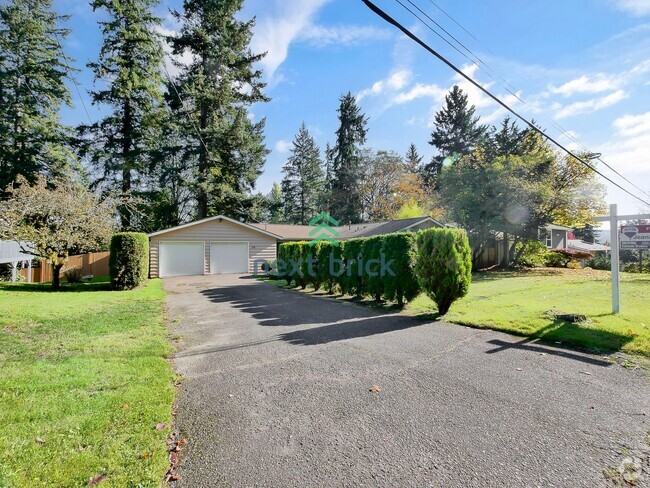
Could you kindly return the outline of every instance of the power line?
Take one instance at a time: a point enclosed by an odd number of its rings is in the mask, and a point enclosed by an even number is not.
[[[410,0],[406,0],[412,5],[420,11],[424,15],[438,26],[461,46],[470,53],[486,67],[493,71],[493,68],[486,63],[468,48],[422,10]],[[569,131],[547,116],[543,117],[561,132],[560,133],[580,146],[586,153],[591,153],[590,149],[583,143],[574,136]],[[441,7],[432,0],[427,0],[476,41],[480,46],[484,47],[495,56],[495,54],[467,29],[458,22]],[[650,193],[638,186],[610,165],[599,156],[597,160],[622,179],[644,195],[650,197]],[[519,96],[511,92],[507,87],[502,84],[503,88],[515,97],[525,105],[529,104]],[[430,26],[407,8],[405,7],[410,12],[428,28],[433,30]],[[509,86],[512,90],[519,91],[504,79],[499,77],[503,83]],[[496,79],[484,70],[493,79]],[[396,0],[403,6],[402,2]]]
[[[640,197],[632,193],[625,188],[602,173],[582,158],[576,155],[556,140],[541,130],[531,122],[513,109],[457,67],[446,58],[431,47],[393,18],[369,0],[362,0],[373,12],[390,24],[394,26],[429,52],[465,79],[519,119],[536,132],[551,142],[585,166],[629,195],[647,205],[650,205],[650,203],[644,200]]]
[[[71,75],[70,78],[74,85],[88,120],[91,126],[93,122],[86,105],[83,97],[80,90],[79,85],[76,79]],[[55,33],[55,39],[62,55],[64,60],[66,60],[65,53],[57,35]],[[71,69],[69,66],[65,66],[70,70]]]

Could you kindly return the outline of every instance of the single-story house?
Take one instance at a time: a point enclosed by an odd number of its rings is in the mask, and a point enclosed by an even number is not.
[[[538,230],[538,237],[539,241],[545,244],[548,250],[559,249],[568,249],[592,252],[606,252],[610,250],[610,246],[594,243],[589,243],[575,238],[572,231],[572,228],[554,224],[549,224]],[[505,251],[504,239],[502,233],[498,233],[488,244],[481,255],[479,263],[479,267],[484,268],[499,265],[503,258]],[[511,249],[514,244],[514,239],[510,237],[507,248]]]
[[[0,241],[0,264],[11,264],[12,275],[11,278],[14,283],[17,280],[19,268],[23,265],[27,270],[27,282],[32,282],[32,262],[35,258],[33,255],[23,252],[23,249],[31,250],[33,248],[31,243],[10,241]]]
[[[278,246],[282,242],[314,239],[309,233],[315,228],[310,226],[260,223],[251,224],[238,221],[225,216],[220,215],[149,234],[150,248],[150,274],[151,278],[177,276],[240,273],[254,273],[255,261],[276,259]],[[444,227],[443,224],[429,217],[416,218],[358,224],[350,224],[333,228],[337,240],[344,240],[356,237],[366,237],[404,231],[414,231],[434,227]]]

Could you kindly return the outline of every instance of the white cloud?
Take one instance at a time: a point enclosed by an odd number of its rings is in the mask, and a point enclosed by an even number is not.
[[[387,39],[391,37],[390,31],[372,26],[342,25],[332,26],[324,26],[311,24],[302,29],[297,38],[309,42],[313,45],[321,47],[336,44],[351,45],[370,40],[376,40]]]
[[[263,18],[259,18],[255,27],[251,47],[253,52],[268,52],[261,62],[261,64],[267,76],[272,77],[276,70],[286,59],[290,45],[300,34],[306,28],[311,25],[314,17],[318,10],[330,0],[293,0],[289,2],[282,0],[274,0],[275,13]]]
[[[394,104],[402,104],[407,103],[419,98],[431,98],[437,103],[442,101],[449,90],[434,83],[428,84],[417,83],[407,91],[397,94],[393,99]]]
[[[278,140],[275,144],[275,149],[278,153],[285,154],[289,152],[292,147],[292,143],[290,141],[282,140]]]
[[[609,76],[602,74],[598,74],[592,78],[585,75],[565,83],[557,87],[555,86],[550,86],[549,90],[555,94],[560,94],[567,97],[580,93],[598,93],[617,89],[620,85],[620,81],[617,81],[613,76]]]
[[[581,114],[594,112],[606,108],[615,104],[624,99],[629,95],[623,90],[618,90],[609,94],[599,98],[595,98],[585,101],[575,102],[565,106],[558,105],[553,108],[557,109],[555,116],[555,118],[559,119]]]
[[[650,134],[650,112],[638,115],[625,115],[615,120],[613,124],[619,135],[626,137],[635,137],[646,133]]]
[[[361,90],[356,97],[357,101],[360,101],[364,98],[371,96],[378,96],[390,91],[402,90],[410,81],[412,77],[411,71],[407,69],[400,69],[389,75],[388,78],[376,82],[368,88]]]
[[[625,11],[636,16],[650,15],[650,1],[646,0],[614,0],[614,4],[621,10]]]

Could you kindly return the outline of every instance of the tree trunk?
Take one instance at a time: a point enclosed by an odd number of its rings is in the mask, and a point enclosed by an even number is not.
[[[130,154],[132,143],[132,115],[130,101],[127,99],[124,104],[124,112],[122,128],[122,195],[125,197],[130,194],[132,186],[132,163]],[[126,230],[130,229],[131,223],[131,217],[128,207],[122,206],[120,210],[121,227]]]
[[[54,290],[59,290],[60,288],[60,272],[63,266],[63,264],[53,264],[52,269],[53,269],[53,273],[52,286]]]
[[[503,256],[501,262],[499,266],[502,268],[507,268],[509,264],[510,251],[509,248],[509,236],[507,232],[503,232]]]
[[[199,142],[200,146],[198,166],[198,176],[197,180],[198,184],[196,199],[197,197],[197,207],[198,219],[203,219],[207,217],[208,211],[208,198],[206,188],[207,183],[208,157],[207,149],[202,139]],[[200,105],[199,137],[202,138],[207,125],[208,108],[205,101],[202,101]],[[202,58],[203,74],[207,77],[206,69],[207,59],[207,54],[203,53]]]

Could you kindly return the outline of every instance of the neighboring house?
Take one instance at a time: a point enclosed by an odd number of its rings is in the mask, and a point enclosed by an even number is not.
[[[149,234],[150,246],[150,277],[157,277],[238,273],[250,273],[254,271],[255,261],[276,259],[278,246],[281,242],[315,239],[310,234],[314,227],[298,225],[270,224],[247,224],[221,215]],[[404,231],[416,231],[420,229],[445,226],[429,217],[416,218],[364,224],[351,224],[332,228],[337,239],[344,240],[355,237],[366,237]]]
[[[593,243],[589,243],[575,238],[572,232],[572,228],[554,224],[550,224],[538,230],[538,237],[539,241],[545,244],[548,250],[557,249],[569,249],[593,252],[606,252],[610,250],[610,247],[604,245]],[[479,268],[485,268],[501,264],[506,247],[504,244],[503,234],[499,233],[488,243],[481,256],[479,263]],[[510,250],[514,244],[514,239],[509,239],[507,248]]]
[[[22,249],[33,249],[30,243],[21,243],[13,241],[0,241],[0,264],[10,264],[12,271],[12,280],[14,283],[17,279],[19,266],[25,266],[27,269],[27,282],[32,282],[32,260],[36,258],[33,255],[22,252]]]

